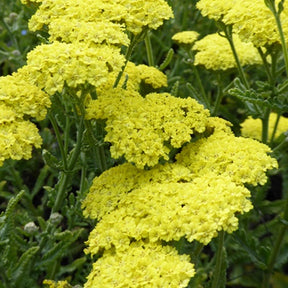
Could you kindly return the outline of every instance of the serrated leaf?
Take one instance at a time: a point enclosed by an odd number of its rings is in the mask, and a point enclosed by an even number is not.
[[[179,88],[179,81],[176,81],[171,89],[170,94],[176,97],[177,97]]]
[[[260,248],[262,247],[261,246],[258,240],[250,235],[247,235],[245,231],[240,230],[233,234],[234,240],[239,244],[239,248],[246,252],[248,257],[249,257],[253,264],[262,270],[266,270],[267,268],[266,262],[265,259],[266,257],[263,258],[263,255],[260,255],[259,250],[261,248],[261,252],[269,251],[264,247]]]
[[[199,102],[199,103],[203,104],[203,102],[200,95],[196,89],[189,83],[186,84],[186,85],[189,90],[189,91],[191,94],[192,98],[193,98]]]
[[[61,241],[56,244],[54,244],[54,246],[44,254],[41,260],[41,265],[45,265],[54,261],[62,256],[66,255],[67,250],[66,248],[76,241],[82,232],[84,230],[80,229],[72,232],[68,230],[55,234],[55,238],[60,240]]]
[[[174,51],[171,47],[168,52],[166,57],[162,63],[159,68],[160,71],[163,71],[170,63],[174,55]]]
[[[86,257],[83,257],[79,258],[72,262],[71,264],[64,266],[61,267],[61,274],[68,273],[69,273],[69,274],[74,272],[74,271],[78,269],[87,262],[87,258]]]
[[[45,164],[54,169],[60,170],[64,168],[63,167],[62,162],[57,159],[54,155],[47,150],[45,149],[43,149],[42,154],[43,159],[45,163]]]
[[[22,282],[25,277],[23,276],[29,274],[30,268],[34,259],[33,259],[39,250],[41,248],[38,246],[34,246],[36,247],[32,247],[22,254],[21,258],[20,258],[17,266],[13,273],[13,278],[12,276],[11,282],[13,283],[14,287],[19,287],[21,280]]]

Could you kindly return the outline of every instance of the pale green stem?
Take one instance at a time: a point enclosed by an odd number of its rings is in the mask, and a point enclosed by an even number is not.
[[[280,17],[280,13],[279,13],[276,11],[275,2],[273,1],[270,2],[271,5],[267,5],[273,14],[276,21],[276,23],[278,30],[282,47],[282,51],[283,51],[285,66],[286,70],[286,74],[288,77],[288,55],[287,46],[284,34]]]
[[[259,54],[261,58],[266,72],[269,82],[269,83],[273,83],[273,78],[269,68],[269,64],[265,56],[261,47],[258,47],[257,49]]]
[[[95,147],[95,143],[97,143],[97,138],[96,140],[93,134],[93,131],[91,123],[89,120],[85,120],[85,125],[87,132],[89,136],[88,137],[89,141],[91,138],[92,142],[89,143],[89,145],[93,152],[93,157],[96,156],[96,159],[93,160],[98,164],[96,165],[100,166],[96,168],[99,168],[102,172],[106,170],[107,170],[107,166],[105,152],[104,147],[100,145],[99,147],[98,143]]]
[[[232,34],[232,27],[230,26],[226,26],[225,24],[224,28],[224,32],[227,39],[230,45],[236,63],[240,78],[242,82],[245,86],[248,90],[249,89],[249,85],[247,80],[242,66],[235,47]]]
[[[133,37],[129,45],[125,54],[126,61],[125,61],[124,65],[118,75],[114,83],[113,88],[116,88],[118,85],[120,81],[126,67],[128,62],[130,59],[133,51],[135,47],[143,36],[148,31],[144,30],[142,32]]]
[[[217,79],[218,85],[216,101],[215,102],[212,113],[211,112],[212,116],[216,116],[220,107],[221,102],[223,97],[223,89],[222,84],[221,77],[219,73],[217,73]]]
[[[211,288],[217,288],[219,287],[219,283],[221,279],[221,274],[223,258],[224,240],[225,233],[223,230],[219,232],[218,239],[218,244],[216,256],[216,260],[215,269],[213,274],[213,278]]]
[[[70,181],[71,175],[77,161],[80,153],[83,136],[84,130],[84,116],[82,116],[80,120],[80,122],[78,130],[77,140],[76,145],[72,153],[72,155],[69,161],[68,162],[67,171],[63,171],[63,174],[61,174],[59,182],[60,182],[59,187],[56,198],[55,203],[52,209],[52,213],[57,212],[59,211],[61,207],[67,191],[67,187]]]
[[[150,32],[148,32],[145,38],[145,45],[147,53],[148,65],[151,66],[155,66],[153,54],[152,44],[151,43]]]
[[[208,110],[210,108],[210,104],[207,97],[203,84],[199,75],[198,69],[197,68],[194,64],[194,55],[190,49],[188,52],[188,55],[191,60],[192,64],[191,65],[193,70],[194,76],[195,74],[197,84],[200,90],[200,91],[204,105]]]
[[[62,140],[61,134],[58,127],[57,122],[53,114],[51,113],[49,113],[49,119],[51,123],[55,133],[57,141],[60,151],[61,156],[63,163],[63,169],[66,170],[68,169],[67,161],[66,156],[67,158],[67,153],[65,151],[64,146]]]

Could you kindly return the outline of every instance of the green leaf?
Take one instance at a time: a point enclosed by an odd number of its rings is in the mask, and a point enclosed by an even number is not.
[[[163,71],[170,63],[174,55],[174,51],[171,47],[168,52],[166,57],[162,63],[159,68],[159,70]]]
[[[251,235],[247,235],[245,231],[244,230],[240,230],[236,232],[233,235],[234,240],[239,244],[239,248],[247,253],[247,255],[255,266],[256,266],[262,270],[266,270],[267,269],[266,260],[266,254],[263,258],[263,254],[265,254],[269,253],[268,248],[269,247],[264,247],[260,245],[259,240],[254,237]]]
[[[32,265],[33,264],[35,255],[36,255],[40,248],[39,246],[34,246],[36,247],[32,247],[22,254],[21,258],[20,258],[17,266],[13,273],[13,275],[11,281],[13,283],[14,287],[19,287],[20,284],[23,279],[28,276]]]
[[[54,169],[60,170],[63,169],[63,165],[61,161],[60,161],[52,154],[47,150],[45,149],[43,149],[42,154],[43,159],[45,163],[45,164]]]
[[[170,94],[176,97],[177,97],[179,88],[179,81],[176,81],[173,86],[171,90]]]

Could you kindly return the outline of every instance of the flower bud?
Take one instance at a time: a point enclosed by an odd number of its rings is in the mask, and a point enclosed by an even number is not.
[[[54,214],[53,212],[50,216],[49,220],[50,220],[52,224],[56,225],[60,224],[61,220],[62,222],[63,217],[60,213],[56,212]]]
[[[28,233],[29,235],[33,235],[37,233],[36,232],[40,229],[39,228],[33,221],[29,222],[24,226],[24,231]]]

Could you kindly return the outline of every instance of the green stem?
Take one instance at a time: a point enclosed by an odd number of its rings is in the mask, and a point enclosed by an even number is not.
[[[264,1],[270,3],[266,3],[267,7],[270,9],[274,16],[279,34],[283,52],[285,65],[286,70],[286,74],[288,77],[288,56],[287,45],[285,39],[284,33],[282,27],[282,25],[280,17],[280,12],[277,12],[275,4],[275,1]]]
[[[200,90],[200,91],[204,105],[208,110],[210,108],[210,104],[207,97],[204,87],[202,82],[197,68],[194,64],[194,53],[193,55],[192,50],[189,50],[188,53],[188,55],[191,60],[192,64],[191,65],[193,70],[194,76],[195,74],[197,84]]]
[[[221,77],[218,72],[217,75],[217,80],[218,84],[217,95],[214,107],[212,112],[211,113],[212,116],[216,116],[220,107],[221,102],[223,97],[223,89],[222,84]]]
[[[63,162],[63,166],[64,170],[67,170],[68,168],[67,161],[66,156],[67,158],[67,153],[65,151],[64,146],[62,140],[61,134],[59,130],[57,122],[53,114],[51,113],[49,113],[49,116],[48,116],[54,130],[56,137],[57,141],[60,151],[61,157]]]
[[[262,288],[268,288],[270,283],[270,279],[273,272],[275,263],[278,256],[285,234],[287,230],[287,225],[283,224],[282,224],[280,229],[277,233],[277,237],[275,242],[274,243],[272,251],[268,260],[267,270],[264,275],[262,284]],[[283,219],[288,222],[288,199],[286,199],[286,200]]]
[[[59,181],[59,189],[58,189],[56,198],[55,203],[52,209],[52,213],[57,212],[59,211],[61,207],[67,191],[67,187],[70,181],[70,179],[76,163],[80,154],[82,142],[84,131],[84,115],[81,115],[80,121],[78,129],[78,133],[77,138],[76,145],[69,160],[67,164],[67,170],[63,171]]]
[[[263,51],[261,47],[258,47],[257,49],[260,56],[262,60],[267,76],[270,84],[274,83],[272,75],[269,68],[269,64]]]
[[[128,62],[130,59],[133,51],[135,47],[142,38],[147,32],[147,30],[143,30],[142,32],[134,36],[133,37],[129,45],[125,54],[126,61],[125,61],[124,65],[118,75],[114,83],[113,88],[116,88],[118,85],[120,81],[126,67]]]
[[[223,261],[223,257],[224,239],[225,233],[223,230],[219,232],[218,239],[218,244],[216,256],[216,260],[215,269],[213,275],[213,279],[212,283],[211,288],[218,288],[221,278],[222,265]]]
[[[155,66],[153,54],[153,51],[151,42],[150,33],[148,32],[145,38],[145,45],[147,53],[148,63],[149,66]]]
[[[103,145],[99,144],[98,143],[97,138],[96,140],[93,133],[93,129],[90,121],[89,120],[85,120],[85,125],[88,136],[89,145],[92,150],[92,156],[93,158],[95,154],[95,158],[94,161],[97,165],[96,169],[97,168],[99,168],[102,172],[107,170],[108,167],[107,166],[105,152]]]
[[[223,25],[225,36],[227,39],[230,45],[236,63],[240,78],[243,84],[245,85],[246,89],[249,89],[249,85],[244,72],[243,68],[241,64],[234,44],[232,32],[232,27],[230,24],[229,26]]]

